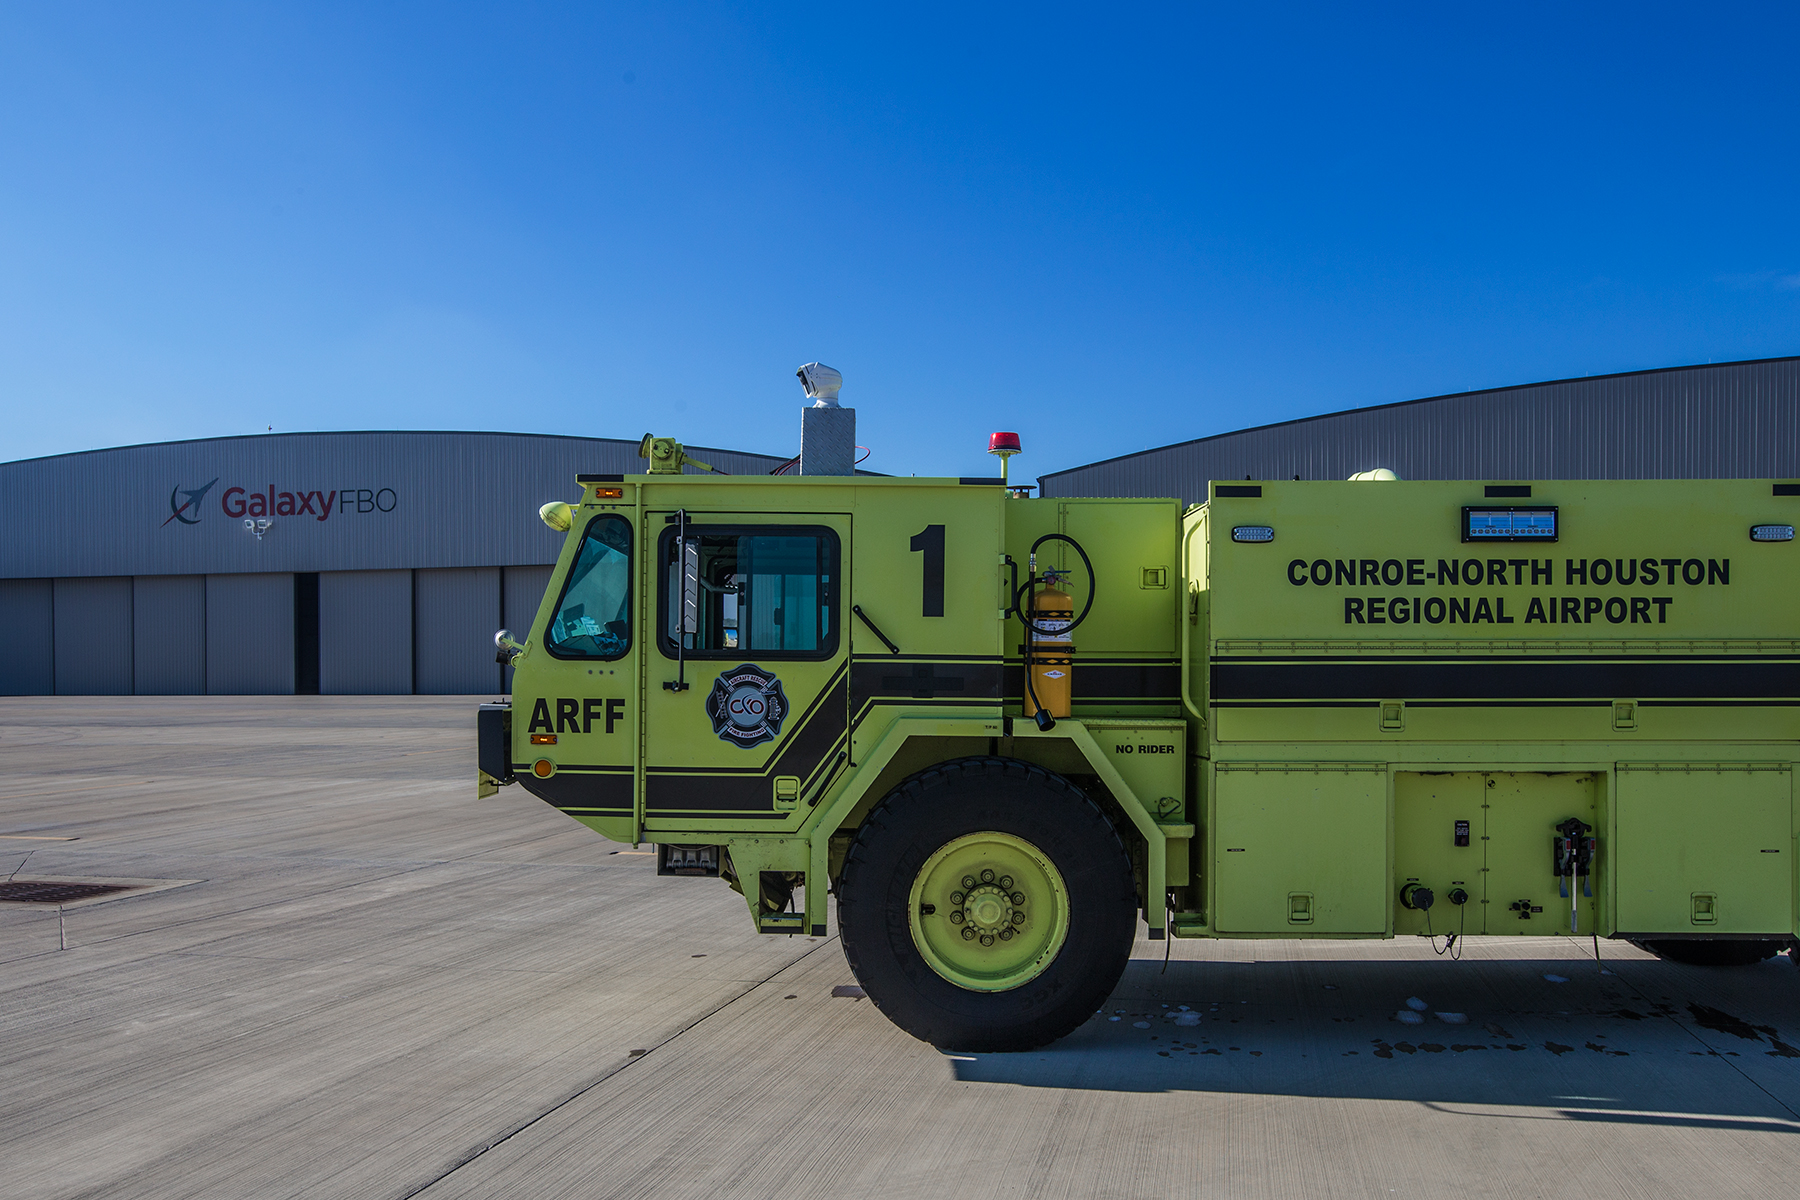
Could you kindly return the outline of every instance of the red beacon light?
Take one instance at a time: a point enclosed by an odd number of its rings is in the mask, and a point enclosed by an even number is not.
[[[1007,481],[1007,462],[1011,456],[1021,452],[1021,443],[1018,434],[1014,432],[995,432],[990,435],[988,452],[1000,458],[1002,465],[1002,483]]]

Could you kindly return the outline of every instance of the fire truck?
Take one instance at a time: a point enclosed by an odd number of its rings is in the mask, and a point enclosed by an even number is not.
[[[1119,980],[1138,938],[1368,938],[1520,935],[1626,939],[1681,963],[1750,964],[1791,948],[1797,929],[1793,765],[1800,728],[1800,561],[1793,542],[1800,483],[1784,481],[1399,481],[1383,470],[1347,481],[1214,481],[1205,500],[1033,498],[999,478],[693,474],[678,442],[646,438],[644,475],[578,475],[580,496],[541,512],[565,542],[531,628],[497,638],[512,697],[478,713],[480,794],[512,783],[615,842],[654,844],[659,874],[719,878],[741,893],[759,933],[825,935],[831,896],[845,955],[870,1000],[901,1028],[939,1047],[983,1051],[1043,1046],[1090,1018]]]

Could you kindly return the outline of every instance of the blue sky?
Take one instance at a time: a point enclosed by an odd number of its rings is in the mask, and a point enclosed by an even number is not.
[[[310,4],[11,4],[0,25],[0,459],[144,441],[305,429],[474,428],[635,437],[649,429],[694,443],[791,454],[798,440],[796,365],[816,358],[842,369],[872,469],[896,473],[987,473],[990,430],[1022,434],[1016,478],[1253,424],[1467,389],[1688,363],[1800,353],[1796,13],[1790,6],[1027,6]]]

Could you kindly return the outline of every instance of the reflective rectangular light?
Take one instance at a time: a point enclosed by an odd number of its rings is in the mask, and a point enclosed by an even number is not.
[[[1505,508],[1465,506],[1462,510],[1463,519],[1462,542],[1502,541],[1515,542],[1523,541],[1554,542],[1558,540],[1558,510],[1555,506],[1535,507],[1509,507]]]
[[[1232,532],[1232,541],[1243,543],[1262,543],[1271,542],[1274,538],[1274,531],[1272,527],[1252,525],[1233,527]]]
[[[1793,541],[1795,536],[1795,528],[1790,525],[1774,525],[1758,525],[1751,527],[1750,536],[1753,541],[1766,542]]]

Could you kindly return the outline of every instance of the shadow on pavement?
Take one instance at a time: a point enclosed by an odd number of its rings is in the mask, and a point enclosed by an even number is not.
[[[1461,961],[1320,957],[1249,961],[1133,961],[1103,1011],[1063,1041],[1027,1054],[946,1054],[958,1080],[1023,1086],[1142,1092],[1195,1091],[1410,1101],[1454,1111],[1456,1105],[1549,1107],[1562,1118],[1800,1132],[1800,974],[1783,958],[1744,968],[1690,968],[1643,957],[1615,958],[1602,970],[1591,958],[1497,958],[1471,953]]]

